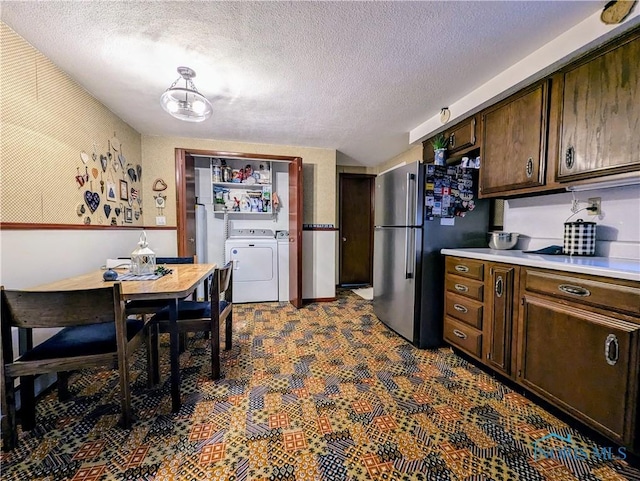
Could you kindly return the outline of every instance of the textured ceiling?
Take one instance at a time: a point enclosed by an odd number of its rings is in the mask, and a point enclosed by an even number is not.
[[[408,149],[408,132],[450,104],[601,8],[605,2],[556,1],[448,2],[154,2],[90,1],[84,2],[2,1],[1,19],[55,63],[104,104],[143,135],[180,136],[338,149],[340,164],[376,165]],[[186,65],[196,70],[195,86],[213,102],[214,117],[199,125],[173,119],[160,108],[159,96],[178,77],[176,66]]]

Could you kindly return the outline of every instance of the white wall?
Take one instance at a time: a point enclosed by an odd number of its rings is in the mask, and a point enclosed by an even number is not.
[[[337,231],[304,230],[302,238],[303,243],[302,250],[302,299],[325,299],[335,297],[335,281],[336,275],[335,271],[336,243]]]
[[[106,259],[130,255],[137,245],[142,229],[125,229],[75,230],[0,230],[0,281],[6,288],[23,289],[89,272],[98,269],[105,264]],[[149,247],[161,256],[176,256],[176,230],[146,230]]]
[[[599,216],[590,216],[587,211],[580,212],[569,219],[573,221],[581,218],[585,221],[595,221],[597,225],[596,255],[623,258],[640,259],[640,185],[575,192],[576,199],[584,201],[593,197],[601,197],[602,201],[601,208],[603,213]],[[506,200],[504,211],[504,231],[520,233],[522,238],[517,245],[517,249],[538,249],[552,244],[563,245],[563,223],[571,216],[572,192],[556,194]],[[586,207],[586,204],[581,202],[579,208]]]

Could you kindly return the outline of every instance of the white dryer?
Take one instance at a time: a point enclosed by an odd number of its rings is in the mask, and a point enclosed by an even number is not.
[[[264,229],[238,229],[231,231],[230,236],[225,243],[226,262],[233,261],[233,303],[278,301],[278,246],[273,231]]]

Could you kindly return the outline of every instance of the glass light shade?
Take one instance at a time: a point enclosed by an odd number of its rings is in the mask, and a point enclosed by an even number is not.
[[[174,117],[184,121],[193,122],[201,122],[209,118],[212,114],[212,106],[208,99],[198,92],[192,80],[195,75],[195,71],[187,67],[179,67],[178,72],[181,76],[161,95],[161,105],[165,111]],[[185,82],[183,87],[177,86],[181,82]]]
[[[148,246],[146,235],[147,234],[143,231],[140,237],[137,248],[131,253],[131,265],[130,269],[132,274],[137,275],[153,274],[155,272],[156,262],[156,254]]]

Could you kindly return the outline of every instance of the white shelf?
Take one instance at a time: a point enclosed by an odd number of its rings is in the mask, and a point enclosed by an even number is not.
[[[271,212],[241,212],[228,210],[227,213],[230,215],[237,215],[258,216],[272,216],[275,215]],[[222,215],[226,212],[224,210],[214,210],[213,213]]]
[[[244,189],[256,189],[261,188],[265,186],[271,187],[270,183],[257,183],[253,184],[243,183],[216,182],[211,182],[215,186],[228,187]]]

